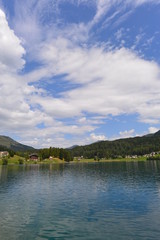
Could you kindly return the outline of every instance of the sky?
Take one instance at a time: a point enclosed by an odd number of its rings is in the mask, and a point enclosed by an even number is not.
[[[38,0],[0,0],[0,135],[6,135],[22,143],[36,148],[53,147],[69,147],[73,145],[85,145],[97,141],[139,136],[155,132],[160,129],[160,9],[160,0]]]

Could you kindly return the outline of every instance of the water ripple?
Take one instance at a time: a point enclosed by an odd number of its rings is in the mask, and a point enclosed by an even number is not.
[[[130,239],[137,240],[159,240],[160,232],[159,228],[160,216],[160,162],[152,162],[111,163],[89,164],[46,165],[44,166],[37,165],[25,166],[0,166],[0,239],[5,240],[19,240],[23,239],[30,240],[34,239],[38,240],[45,239],[70,239],[113,240],[126,240]]]

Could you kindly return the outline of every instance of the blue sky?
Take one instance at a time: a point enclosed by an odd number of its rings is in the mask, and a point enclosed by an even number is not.
[[[160,127],[160,25],[160,0],[154,0],[63,0],[11,0],[0,0],[0,127],[0,134],[9,136],[25,144],[39,148],[52,146],[59,147],[68,147],[76,144],[81,145],[89,144],[96,141],[138,136],[158,131]]]

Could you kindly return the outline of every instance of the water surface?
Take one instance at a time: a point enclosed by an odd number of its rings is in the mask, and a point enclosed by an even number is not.
[[[160,162],[156,161],[150,161],[146,162],[119,162],[84,164],[48,165],[8,166],[0,166],[0,239],[5,240],[30,240],[34,239],[38,240],[45,239],[61,239],[108,240],[128,240],[133,239],[137,240],[141,239],[145,240],[160,239]]]

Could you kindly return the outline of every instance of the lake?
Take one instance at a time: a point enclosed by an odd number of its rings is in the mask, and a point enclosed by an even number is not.
[[[146,162],[112,162],[102,163],[78,164],[32,165],[22,166],[18,165],[8,166],[0,166],[0,239],[5,240],[33,240],[49,239],[102,240],[131,240],[133,239],[138,240],[142,239],[145,240],[160,239],[160,161],[148,161]]]

